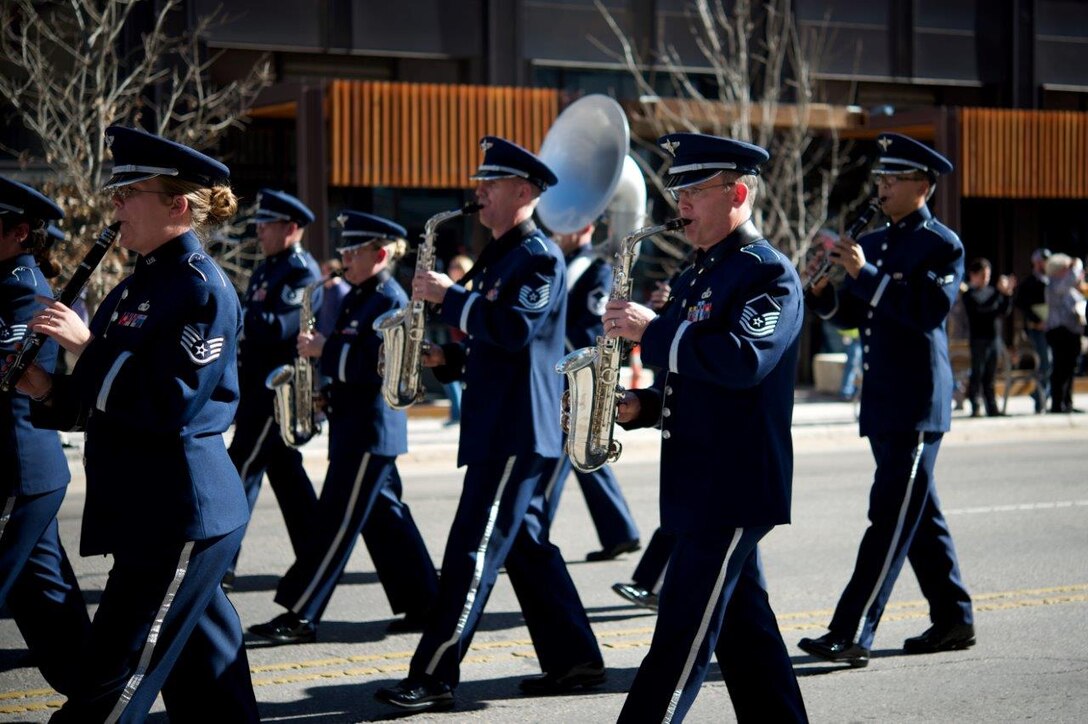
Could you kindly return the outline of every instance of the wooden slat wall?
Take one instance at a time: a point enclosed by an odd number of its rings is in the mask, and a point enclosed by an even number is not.
[[[478,140],[485,135],[498,135],[538,152],[547,131],[558,114],[558,92],[553,89],[541,89],[340,80],[332,83],[329,90],[331,186],[344,186],[420,188],[467,188],[473,184],[469,179],[482,158]]]
[[[961,192],[964,197],[1010,198],[1088,198],[1088,113],[1079,112],[960,108],[961,156],[958,164],[962,183]]]

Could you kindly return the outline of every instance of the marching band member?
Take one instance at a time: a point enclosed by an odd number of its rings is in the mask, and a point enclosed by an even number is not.
[[[76,577],[58,535],[57,515],[71,477],[57,432],[33,427],[30,417],[30,402],[26,396],[12,391],[0,394],[0,606],[7,605],[45,679],[61,693],[69,694],[77,671],[72,651],[79,649],[89,630],[90,622]],[[34,296],[51,296],[47,278],[57,275],[56,265],[48,258],[52,239],[47,230],[49,222],[63,217],[63,212],[54,202],[27,186],[0,176],[0,361],[17,350],[17,345],[26,338],[32,317],[43,306]],[[50,340],[42,346],[36,360],[43,370],[52,371],[58,353],[57,344]]]
[[[259,720],[238,616],[219,584],[241,541],[248,515],[245,494],[222,440],[237,407],[236,343],[241,324],[238,296],[220,268],[203,252],[198,234],[229,219],[237,207],[226,166],[190,148],[138,130],[113,126],[106,130],[115,164],[109,183],[122,246],[138,254],[134,271],[106,297],[87,329],[72,310],[55,301],[35,316],[32,326],[81,356],[71,376],[52,376],[33,364],[19,382],[19,390],[37,400],[32,407],[33,420],[58,428],[86,430],[85,460],[87,487],[81,542],[83,556],[113,554],[113,563],[69,699],[52,722],[143,722],[161,689],[171,720],[196,721],[213,713],[228,721],[253,722]]]
[[[382,378],[377,373],[381,336],[371,326],[381,313],[406,306],[407,297],[388,269],[405,252],[405,229],[383,218],[349,210],[339,217],[343,228],[338,249],[344,264],[344,277],[351,287],[340,308],[335,328],[327,338],[318,331],[298,334],[298,355],[320,360],[320,372],[332,380],[329,392],[329,469],[319,498],[313,538],[279,583],[275,601],[289,610],[266,623],[250,627],[249,632],[277,643],[302,643],[316,640],[316,627],[332,595],[362,530],[394,612],[407,612],[392,630],[419,630],[433,604],[438,585],[434,566],[408,507],[401,501],[401,483],[395,461],[397,455],[407,452],[407,414],[387,406],[381,395]],[[389,555],[373,554],[380,549],[389,550]],[[371,524],[380,521],[377,531]]]
[[[564,254],[567,268],[569,294],[565,326],[567,352],[595,346],[597,338],[604,333],[601,316],[612,289],[612,266],[593,250],[591,241],[596,225],[590,224],[575,233],[554,235],[556,243]],[[607,465],[592,472],[574,471],[602,546],[602,550],[590,552],[585,559],[589,562],[611,560],[622,554],[638,550],[640,546],[638,529],[613,471]],[[546,511],[549,522],[554,520],[565,483],[573,468],[568,455],[561,455],[554,469],[545,474]]]
[[[533,154],[508,141],[491,136],[483,138],[484,160],[476,175],[480,221],[494,236],[470,272],[456,285],[444,274],[424,271],[413,279],[413,297],[441,304],[440,320],[463,330],[468,336],[465,343],[431,348],[424,361],[443,382],[460,378],[465,381],[458,465],[467,465],[463,491],[445,548],[436,610],[426,626],[405,680],[377,692],[377,699],[411,711],[452,707],[461,665],[500,568],[504,563],[516,592],[544,675],[520,682],[526,694],[556,693],[603,683],[605,676],[602,657],[587,616],[558,549],[549,542],[543,495],[543,470],[562,454],[558,420],[562,382],[553,365],[562,357],[566,300],[566,269],[559,249],[537,229],[531,217],[541,193],[558,181],[552,171]]]
[[[274,416],[274,392],[266,387],[266,379],[273,369],[296,360],[296,342],[300,327],[300,308],[306,287],[320,278],[319,265],[301,245],[304,230],[315,218],[313,212],[298,199],[282,191],[261,189],[255,218],[258,240],[265,259],[253,272],[244,299],[244,331],[239,350],[239,372],[241,399],[229,452],[242,479],[251,512],[254,508],[266,472],[280,507],[295,556],[301,556],[312,534],[312,522],[316,513],[317,499],[313,486],[304,469],[300,451],[287,445],[279,433]],[[235,562],[225,576],[223,584],[228,591],[233,587]],[[314,292],[313,310],[320,309],[322,289]]]
[[[964,271],[964,249],[957,235],[938,221],[926,206],[939,176],[953,171],[950,161],[924,144],[898,134],[884,133],[876,139],[881,151],[874,171],[881,207],[891,224],[861,236],[859,240],[839,239],[830,255],[848,274],[840,290],[826,280],[814,283],[806,300],[819,315],[842,328],[860,327],[863,347],[864,390],[861,398],[860,433],[868,438],[877,465],[869,501],[869,526],[862,539],[853,573],[838,603],[826,635],[800,640],[799,647],[816,657],[856,667],[866,666],[878,623],[903,564],[908,558],[930,607],[931,629],[904,642],[904,653],[924,653],[965,648],[975,644],[971,599],[963,583],[951,535],[941,511],[933,473],[943,434],[950,429],[953,384],[945,321],[957,296]],[[820,260],[812,260],[810,275]]]
[[[793,454],[790,430],[796,365],[803,310],[799,279],[790,261],[768,244],[750,220],[760,165],[768,159],[766,150],[737,140],[680,132],[658,140],[674,157],[666,180],[689,224],[683,230],[688,242],[698,250],[694,263],[673,286],[673,299],[658,315],[645,306],[620,300],[609,301],[603,319],[607,334],[641,344],[644,362],[662,371],[661,387],[626,392],[616,419],[627,427],[661,426],[661,520],[663,529],[675,535],[675,546],[661,587],[657,624],[649,651],[636,676],[619,717],[619,722],[681,721],[697,696],[714,652],[717,657],[739,720],[806,721],[804,703],[767,596],[757,544],[776,525],[789,523]]]

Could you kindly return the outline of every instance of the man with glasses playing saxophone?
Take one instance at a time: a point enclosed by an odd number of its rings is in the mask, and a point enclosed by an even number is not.
[[[306,288],[321,277],[318,263],[301,245],[304,230],[315,218],[313,212],[298,199],[282,191],[262,189],[255,218],[258,240],[265,259],[254,271],[244,298],[244,329],[239,348],[239,375],[241,398],[235,422],[235,431],[229,451],[242,479],[251,511],[255,506],[265,472],[281,509],[295,556],[301,555],[311,537],[311,525],[317,508],[317,496],[303,466],[301,453],[283,441],[274,418],[274,394],[266,385],[268,374],[276,368],[297,361],[296,341],[300,328],[300,309]],[[231,590],[235,575],[233,565],[224,577],[224,589]],[[319,287],[313,294],[312,309],[320,309],[322,291]]]
[[[770,157],[764,149],[741,141],[694,133],[674,133],[658,140],[673,157],[666,181],[678,200],[686,239],[697,250],[693,265],[680,275],[661,314],[629,301],[611,300],[603,317],[606,334],[641,344],[643,362],[659,370],[655,388],[625,392],[616,417],[625,427],[661,426],[661,528],[677,537],[660,594],[658,619],[650,649],[635,678],[618,720],[622,722],[681,721],[693,703],[708,670],[711,654],[716,654],[739,721],[805,722],[803,700],[765,588],[757,543],[775,527],[790,521],[793,449],[790,431],[799,336],[804,315],[800,283],[792,264],[765,240],[750,219],[761,165]]]
[[[534,155],[509,141],[489,136],[481,141],[485,158],[476,175],[480,222],[494,234],[470,272],[456,285],[446,275],[426,270],[413,278],[413,297],[442,305],[438,319],[467,333],[466,343],[431,347],[423,363],[434,368],[440,381],[465,380],[458,464],[467,466],[463,490],[444,553],[437,604],[414,655],[406,680],[377,692],[377,699],[407,711],[452,708],[461,665],[501,566],[505,566],[521,606],[544,675],[520,682],[524,694],[554,694],[604,683],[603,659],[587,617],[559,550],[549,540],[543,493],[543,471],[562,454],[558,420],[563,379],[552,368],[563,355],[567,273],[561,251],[536,228],[532,215],[541,193],[558,181],[553,171]]]

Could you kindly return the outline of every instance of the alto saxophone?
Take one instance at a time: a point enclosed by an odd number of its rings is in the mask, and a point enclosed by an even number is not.
[[[426,301],[413,299],[407,307],[388,311],[377,317],[371,327],[382,335],[383,343],[379,354],[378,373],[383,378],[381,394],[389,406],[395,409],[405,409],[422,399],[424,394],[421,358],[425,343],[424,336],[426,321]],[[446,221],[464,215],[470,215],[482,208],[480,204],[468,203],[462,208],[440,213],[427,220],[422,243],[417,252],[415,274],[432,271],[435,264],[435,239],[438,226]]]
[[[323,417],[317,408],[316,401],[319,394],[320,377],[317,373],[318,359],[298,357],[294,364],[281,365],[270,372],[266,379],[265,386],[274,392],[274,416],[280,430],[281,437],[288,446],[301,447],[320,431]],[[312,302],[313,292],[339,273],[335,273],[307,285],[304,290],[300,312],[300,330],[308,334],[313,332],[316,322]]]
[[[596,346],[583,348],[566,355],[556,366],[556,372],[567,375],[568,389],[564,394],[561,425],[567,436],[565,451],[576,469],[583,472],[592,472],[619,458],[623,447],[614,437],[617,402],[623,398],[624,388],[619,385],[620,366],[631,345],[624,339],[598,336]],[[614,267],[610,300],[629,301],[632,289],[632,268],[636,259],[638,246],[642,239],[666,231],[674,231],[691,222],[687,219],[677,218],[660,225],[638,229],[622,239]]]

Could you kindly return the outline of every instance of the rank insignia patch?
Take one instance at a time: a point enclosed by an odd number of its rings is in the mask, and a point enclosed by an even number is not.
[[[28,333],[28,325],[24,324],[13,324],[9,326],[0,319],[0,344],[14,344],[24,339]]]
[[[605,311],[609,296],[604,287],[597,287],[588,294],[587,303],[587,308],[590,313],[597,316],[602,316]]]
[[[771,335],[774,331],[780,316],[780,306],[766,293],[746,302],[740,317],[740,326],[745,333],[753,337],[760,338]]]
[[[187,324],[182,331],[181,340],[181,345],[189,357],[195,364],[203,366],[219,358],[221,354],[224,341],[223,337],[204,339],[196,328]]]
[[[301,306],[304,293],[305,293],[305,287],[295,289],[288,287],[284,287],[281,296],[282,301],[290,306]]]
[[[548,304],[550,299],[550,283],[546,282],[542,285],[535,288],[527,284],[521,287],[518,294],[518,302],[524,307],[531,310],[537,310],[545,308]]]

